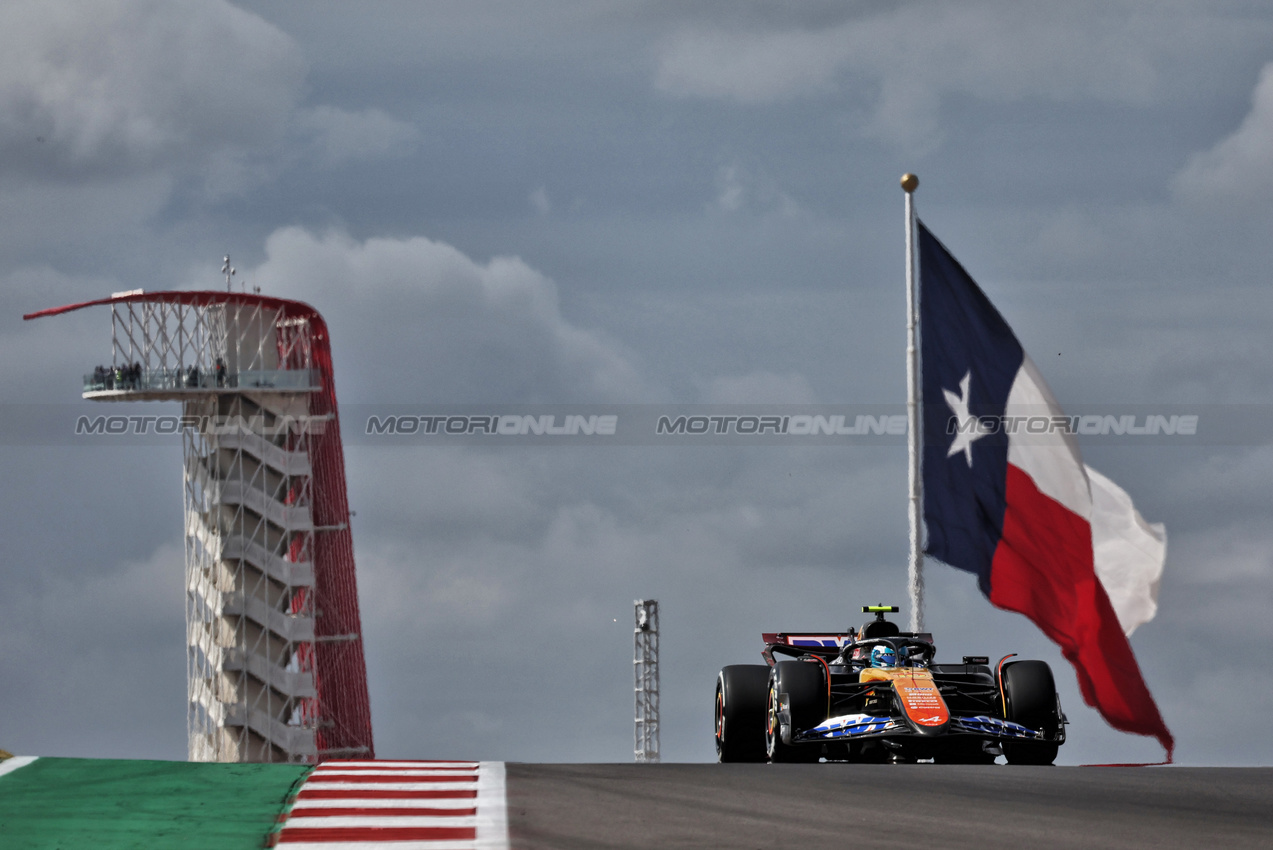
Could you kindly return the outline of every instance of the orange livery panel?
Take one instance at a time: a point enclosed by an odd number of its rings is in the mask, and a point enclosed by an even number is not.
[[[920,668],[867,668],[861,671],[859,681],[865,683],[875,681],[891,683],[897,696],[897,702],[912,728],[919,734],[934,735],[945,731],[950,719],[949,711],[937,688],[930,671]]]

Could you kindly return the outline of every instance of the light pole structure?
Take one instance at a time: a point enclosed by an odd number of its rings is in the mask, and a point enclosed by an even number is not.
[[[634,658],[635,690],[635,761],[639,763],[656,763],[660,761],[659,711],[659,619],[658,602],[654,600],[635,600]]]
[[[248,293],[200,291],[144,293],[139,289],[96,301],[50,309],[25,316],[26,320],[105,304],[111,309],[111,363],[84,377],[83,398],[99,401],[178,401],[182,406],[183,479],[188,697],[188,753],[191,761],[313,763],[326,758],[374,757],[343,456],[327,326],[321,315],[307,304]]]

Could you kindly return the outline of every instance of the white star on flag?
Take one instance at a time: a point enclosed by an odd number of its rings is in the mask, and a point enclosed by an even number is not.
[[[948,451],[947,458],[963,451],[969,468],[973,466],[972,455],[972,442],[986,435],[979,432],[979,422],[970,422],[969,403],[971,374],[969,370],[959,383],[961,397],[943,388],[943,395],[956,420],[957,425],[955,438]]]

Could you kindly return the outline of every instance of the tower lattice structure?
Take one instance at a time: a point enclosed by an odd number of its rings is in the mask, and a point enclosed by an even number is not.
[[[635,762],[660,762],[659,705],[659,609],[657,600],[635,600],[634,659],[635,699]]]
[[[328,333],[323,317],[307,304],[244,292],[134,292],[27,315],[27,320],[105,304],[111,308],[112,364],[84,377],[84,398],[102,401],[178,401],[182,406],[189,759],[196,761],[258,761],[312,763],[325,758],[374,756],[343,456]]]

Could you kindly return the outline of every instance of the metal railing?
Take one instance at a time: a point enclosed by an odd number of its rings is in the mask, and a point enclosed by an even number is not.
[[[311,391],[319,388],[315,370],[250,370],[234,373],[199,370],[193,367],[186,369],[158,369],[135,372],[126,367],[99,369],[83,376],[84,392],[121,391],[161,391],[239,389],[266,389],[296,391]]]

